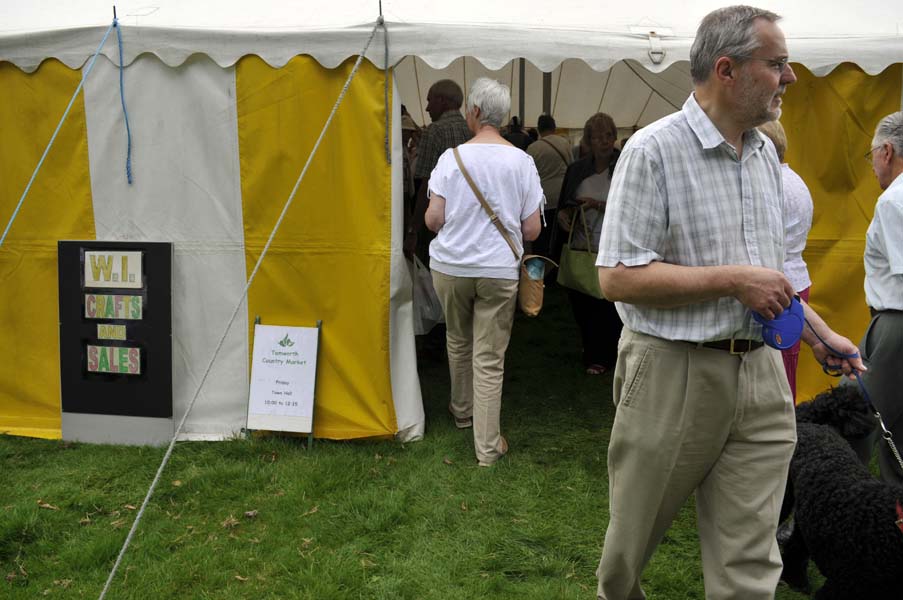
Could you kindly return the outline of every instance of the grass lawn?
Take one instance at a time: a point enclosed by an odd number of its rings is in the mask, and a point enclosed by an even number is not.
[[[610,376],[586,376],[579,364],[579,343],[564,293],[550,287],[543,315],[531,321],[518,315],[507,360],[502,421],[511,453],[490,470],[476,467],[470,430],[456,430],[447,411],[448,369],[438,353],[423,352],[420,370],[427,420],[426,438],[406,445],[391,441],[319,442],[308,452],[300,439],[280,437],[178,445],[107,596],[112,599],[196,598],[413,599],[595,599],[595,570],[608,517],[606,451],[613,416]],[[0,436],[0,597],[8,599],[59,598],[97,598],[163,455],[163,449],[99,446]],[[694,511],[691,499],[645,571],[644,585],[650,600],[704,598]],[[776,599],[805,599],[782,585]]]

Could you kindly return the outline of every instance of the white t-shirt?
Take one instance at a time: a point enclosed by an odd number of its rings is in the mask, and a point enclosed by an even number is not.
[[[811,286],[811,281],[806,264],[802,255],[812,223],[813,213],[813,203],[810,192],[801,177],[796,173],[786,163],[781,165],[781,173],[783,182],[784,200],[785,252],[784,273],[797,293]]]
[[[458,168],[452,149],[448,149],[440,157],[429,179],[429,192],[445,198],[445,222],[430,246],[430,268],[450,276],[519,279],[519,263],[507,243],[489,217]],[[539,176],[532,158],[517,147],[499,144],[464,144],[458,147],[462,161],[474,182],[496,214],[518,251],[519,256],[523,254],[521,222],[541,208],[544,199]]]
[[[611,182],[607,168],[601,173],[596,173],[584,179],[579,185],[575,193],[575,198],[587,197],[599,201],[606,202]],[[588,208],[583,210],[586,220],[586,228],[592,239],[590,250],[598,252],[599,244],[605,209],[604,203],[600,209]],[[574,223],[574,229],[571,239],[571,247],[577,249],[587,249],[584,228],[579,218]]]

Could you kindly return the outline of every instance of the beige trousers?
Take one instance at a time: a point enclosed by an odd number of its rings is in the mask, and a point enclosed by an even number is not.
[[[518,280],[454,277],[433,270],[432,274],[435,290],[445,313],[447,345],[451,385],[450,410],[456,418],[473,417],[473,429],[475,453],[480,464],[489,465],[497,461],[501,454],[500,425],[501,399],[505,354],[510,338],[516,301]]]
[[[668,341],[623,328],[614,378],[615,417],[609,448],[610,518],[598,571],[598,598],[606,600],[644,599],[639,576],[684,502],[695,490],[706,599],[711,600],[773,600],[782,565],[775,534],[790,461],[796,439],[794,408],[779,351],[766,347],[738,356],[722,350],[701,348],[686,342]]]

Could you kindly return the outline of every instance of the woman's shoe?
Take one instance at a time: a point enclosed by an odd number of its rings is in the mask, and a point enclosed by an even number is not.
[[[490,467],[494,465],[496,461],[503,457],[508,453],[509,447],[507,440],[504,436],[500,436],[499,451],[499,455],[497,459],[493,462],[489,463],[478,461],[478,465],[482,467]]]
[[[606,366],[598,364],[592,364],[586,367],[586,374],[591,375],[601,375],[605,374],[608,370]]]
[[[473,423],[472,417],[459,417],[454,414],[451,409],[451,406],[449,405],[448,409],[454,418],[455,424],[458,429],[466,429],[472,427]]]

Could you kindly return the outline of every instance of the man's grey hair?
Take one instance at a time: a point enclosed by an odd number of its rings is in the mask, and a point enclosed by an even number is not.
[[[479,78],[472,84],[466,107],[469,112],[475,107],[480,108],[480,123],[490,125],[499,129],[509,113],[511,101],[509,87],[495,80],[488,78]]]
[[[721,57],[727,57],[744,60],[740,57],[749,56],[761,46],[756,32],[755,23],[757,19],[764,19],[773,23],[780,19],[779,15],[766,10],[743,5],[720,8],[705,16],[701,22],[690,51],[691,76],[695,84],[701,84],[708,80],[717,60]]]
[[[903,156],[903,111],[898,111],[885,116],[877,125],[872,145],[874,147],[887,143],[891,143],[894,149],[894,154],[898,156]]]
[[[450,79],[444,79],[438,81],[432,85],[429,91],[432,95],[441,97],[447,99],[454,109],[460,109],[463,103],[463,93],[461,87],[454,81]]]

